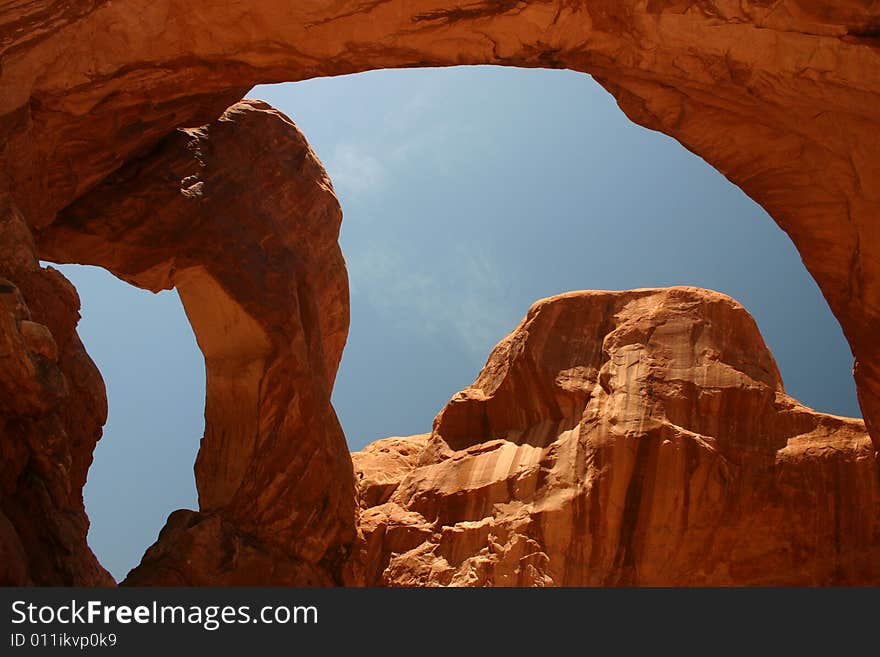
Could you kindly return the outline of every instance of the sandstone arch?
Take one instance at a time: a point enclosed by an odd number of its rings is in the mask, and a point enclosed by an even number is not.
[[[207,386],[204,435],[195,468],[200,514],[175,513],[173,527],[186,526],[171,555],[152,553],[151,583],[190,584],[285,581],[292,584],[330,584],[341,581],[341,565],[354,539],[355,507],[352,470],[345,440],[329,399],[348,328],[348,286],[345,266],[337,241],[342,214],[328,177],[307,142],[288,119],[260,101],[236,103],[218,121],[199,129],[172,133],[147,155],[132,161],[60,214],[42,246],[52,261],[99,265],[136,286],[154,290],[177,288],[206,362]],[[198,560],[202,571],[183,566],[203,532],[212,532],[210,542],[237,546],[223,562]],[[227,255],[239,265],[230,268]]]
[[[188,9],[167,0],[90,1],[11,5],[0,12],[0,139],[0,206],[3,222],[32,230],[37,241],[15,250],[25,259],[63,257],[64,231],[96,188],[127,190],[125,176],[181,137],[175,128],[200,126],[217,118],[253,84],[392,67],[473,64],[568,68],[593,74],[634,121],[672,136],[704,158],[763,206],[792,238],[842,326],[856,358],[855,374],[862,410],[876,447],[880,440],[880,350],[875,339],[880,327],[880,264],[876,220],[880,199],[880,59],[878,2],[809,0],[727,2],[686,0],[487,1],[453,5],[439,0],[398,0],[319,2],[206,3]],[[197,258],[173,269],[159,254],[138,252],[136,239],[126,236],[124,258],[92,241],[88,258],[145,287],[183,282],[193,286],[189,306],[198,325],[197,294],[214,294],[213,280],[242,307],[260,302],[243,290],[255,281],[230,280]],[[333,382],[335,343],[341,350],[346,320],[337,312],[334,327],[319,326],[325,345],[307,339],[303,348],[323,383]],[[76,571],[97,573],[87,581],[102,581],[97,564],[82,555],[83,526],[63,532],[73,555],[48,581],[78,581]],[[321,546],[297,548],[325,565],[306,579],[338,578],[338,557],[332,551],[349,539],[323,539],[344,524],[311,535]],[[258,372],[264,351],[279,355],[285,328],[261,337],[240,320],[230,322],[253,348],[248,360]],[[45,290],[26,281],[49,279],[13,264],[1,272],[22,292],[22,304],[38,309]],[[204,494],[208,508],[226,508],[242,473],[226,472],[226,485]],[[98,408],[82,431],[88,455],[101,423]],[[59,422],[69,411],[63,401],[39,411]],[[263,253],[295,248],[276,243],[263,225]],[[221,358],[217,340],[202,332],[205,356]],[[290,528],[290,520],[274,518],[270,544]],[[67,500],[49,503],[83,514],[74,489]],[[104,208],[93,207],[98,227],[113,228]],[[21,330],[22,315],[5,333],[15,345]],[[303,280],[309,277],[295,256],[289,264]],[[280,358],[295,370],[305,362],[287,354]],[[72,329],[49,326],[56,342]],[[244,313],[253,317],[277,312],[264,307]],[[138,230],[161,231],[161,225],[145,221]],[[339,498],[337,507],[342,516],[353,506]],[[247,505],[232,514],[249,523]],[[32,345],[28,358],[37,358],[43,349]],[[271,412],[259,422],[282,422]],[[12,481],[21,474],[14,468],[3,478]],[[286,325],[275,317],[267,322],[275,328]],[[210,531],[227,532],[221,521]],[[63,312],[76,313],[72,300]]]
[[[880,420],[880,355],[874,339],[880,323],[880,259],[876,255],[876,217],[880,196],[880,144],[876,138],[880,107],[880,50],[877,43],[880,12],[876,2],[812,0],[731,3],[688,0],[486,1],[452,5],[441,0],[308,2],[208,3],[189,11],[169,1],[131,0],[111,3],[94,0],[88,3],[57,3],[49,10],[12,7],[0,20],[4,36],[0,132],[4,138],[3,160],[10,192],[31,226],[40,230],[50,224],[56,212],[177,126],[199,125],[218,115],[255,83],[301,79],[388,67],[492,63],[517,66],[562,67],[588,72],[616,96],[623,110],[636,122],[671,135],[712,164],[761,204],[792,238],[840,322],[854,351],[860,402],[870,429]]]

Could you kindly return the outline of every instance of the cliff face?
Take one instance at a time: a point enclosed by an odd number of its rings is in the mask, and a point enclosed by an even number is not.
[[[880,583],[880,470],[863,422],[816,413],[786,396],[775,364],[749,314],[729,297],[692,287],[651,290],[571,293],[536,302],[522,323],[496,347],[474,385],[455,395],[437,417],[431,435],[380,440],[353,456],[359,485],[365,583],[386,585],[546,586],[551,585],[795,585]]]
[[[10,2],[0,8],[0,353],[0,580],[14,583],[85,584],[110,582],[86,546],[81,490],[106,413],[103,383],[76,336],[77,295],[57,272],[39,267],[38,259],[99,264],[141,288],[178,287],[208,366],[207,428],[196,468],[201,510],[177,513],[130,580],[137,583],[328,583],[361,580],[346,563],[357,533],[352,467],[329,398],[347,327],[347,282],[336,239],[341,214],[323,170],[294,126],[267,106],[252,102],[231,106],[254,84],[391,67],[472,64],[567,68],[593,74],[634,121],[675,137],[745,190],[789,233],[845,331],[856,358],[855,375],[868,432],[880,443],[880,260],[876,216],[880,201],[880,6],[860,0],[703,1],[685,0],[490,1],[455,5],[438,0],[206,3],[196,9],[166,0],[62,0],[51,3]],[[668,475],[655,468],[661,456],[677,468],[675,491],[697,470],[709,481],[688,492],[687,514],[706,524],[717,517],[695,502],[704,488],[722,502],[729,525],[756,531],[770,522],[788,528],[795,497],[812,529],[765,553],[785,573],[808,536],[815,556],[854,526],[868,532],[877,497],[867,475],[874,453],[855,424],[811,413],[784,397],[764,350],[755,359],[720,360],[747,378],[711,366],[719,380],[685,380],[654,364],[644,389],[596,355],[547,384],[546,372],[486,371],[486,381],[444,411],[431,438],[401,439],[357,458],[384,461],[387,472],[368,466],[361,529],[369,538],[370,578],[402,583],[421,571],[409,560],[398,570],[389,554],[441,543],[439,537],[409,545],[428,531],[478,520],[454,509],[468,497],[461,472],[442,480],[449,525],[408,498],[396,500],[404,533],[384,529],[375,501],[410,489],[396,481],[464,459],[497,469],[474,480],[500,483],[505,461],[542,464],[574,498],[598,504],[593,493],[573,494],[580,477],[622,510],[607,517],[588,553],[606,582],[686,580],[682,564],[652,561],[651,553],[665,554],[651,508]],[[564,574],[535,557],[533,581],[578,581],[587,572],[572,558],[552,559],[566,538],[516,531],[503,540],[534,540]],[[726,581],[710,557],[732,549],[729,565],[749,562],[748,549],[717,527],[696,581]],[[857,557],[836,546],[834,572],[812,565],[816,582],[875,577]],[[592,314],[557,329],[560,344],[539,349],[552,362],[574,335],[600,321]],[[476,455],[492,438],[519,447],[491,447],[501,460],[488,466]],[[573,472],[563,478],[557,444],[571,444]],[[533,544],[518,542],[504,554],[531,556]],[[470,581],[458,549],[452,576]],[[732,312],[730,331],[755,332]],[[739,570],[729,581],[765,581]],[[712,425],[715,416],[738,421],[734,428]],[[678,509],[685,502],[659,501],[657,508]],[[718,345],[751,339],[715,336]],[[610,349],[633,358],[634,346]],[[546,508],[569,509],[555,496]],[[619,438],[616,426],[638,433]],[[575,521],[587,511],[571,506]]]

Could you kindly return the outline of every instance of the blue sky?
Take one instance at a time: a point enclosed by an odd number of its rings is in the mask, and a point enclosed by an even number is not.
[[[685,284],[711,288],[735,297],[753,314],[780,367],[789,393],[813,408],[842,415],[860,416],[851,375],[852,357],[838,325],[790,241],[764,211],[707,164],[671,139],[632,124],[591,77],[573,72],[472,67],[466,68],[390,71],[256,88],[248,95],[271,102],[298,123],[330,173],[344,210],[341,244],[347,260],[352,294],[351,330],[333,398],[352,450],[380,437],[424,432],[451,395],[474,380],[489,352],[539,298],[575,289],[618,289]],[[111,415],[86,485],[86,506],[93,523],[89,543],[117,578],[136,564],[173,509],[196,506],[192,467],[203,425],[204,367],[175,291],[153,295],[133,288],[94,268],[61,267],[78,288],[83,304],[80,334],[106,379]]]

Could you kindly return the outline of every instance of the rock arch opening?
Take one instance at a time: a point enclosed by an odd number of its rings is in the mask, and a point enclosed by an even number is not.
[[[347,261],[352,292],[352,325],[333,399],[353,450],[383,435],[407,435],[429,430],[433,415],[451,395],[471,382],[494,344],[514,326],[534,300],[573,289],[624,289],[662,285],[693,285],[720,290],[740,300],[753,313],[779,363],[790,394],[815,408],[840,415],[859,416],[852,374],[852,356],[837,323],[790,241],[758,205],[702,160],[668,137],[633,124],[591,77],[576,72],[492,67],[456,67],[440,69],[390,70],[255,88],[248,95],[264,98],[293,118],[324,162],[345,211],[340,240]],[[397,371],[385,384],[370,381],[370,371]]]
[[[755,204],[713,170],[670,139],[630,124],[603,90],[584,75],[570,72],[485,68],[379,72],[254,90],[299,122],[325,160],[348,217],[342,235],[354,287],[354,325],[347,354],[354,366],[343,369],[334,398],[353,449],[390,433],[407,434],[428,429],[433,415],[454,392],[468,384],[488,352],[535,298],[578,288],[631,288],[653,284],[693,284],[727,291],[753,308],[787,374],[790,392],[819,407],[836,391],[833,411],[849,415],[856,409],[845,345],[835,322],[788,241]],[[138,286],[154,289],[177,285],[208,365],[209,445],[197,466],[213,484],[200,492],[200,507],[205,513],[228,506],[246,479],[260,439],[240,440],[259,425],[259,389],[274,349],[266,329],[227,290],[244,287],[238,273],[219,282],[200,260],[169,253],[145,259],[143,247],[114,243],[112,254],[102,240],[113,238],[91,235],[90,252],[107,254],[105,264]],[[195,199],[212,193],[228,200],[238,192],[236,174],[218,160],[231,154],[218,149],[215,170],[187,181]],[[812,390],[804,373],[785,369],[819,355],[837,371]],[[798,317],[808,318],[823,328],[794,345],[786,339],[798,331]],[[375,368],[416,374],[411,383],[374,379]],[[285,239],[263,234],[273,258],[283,255]],[[67,219],[72,234],[92,211],[80,208]],[[360,312],[382,327],[363,339]],[[435,382],[438,358],[447,378],[423,392],[425,377]],[[153,232],[144,223],[133,232],[144,246]],[[116,197],[130,219],[135,213],[120,192]],[[398,407],[406,417],[397,427],[390,415]],[[283,222],[288,207],[267,208]],[[225,532],[198,519],[200,531]],[[254,279],[276,278],[272,265]],[[521,107],[510,106],[516,97],[533,99]],[[349,99],[329,113],[334,97]],[[242,263],[255,262],[254,254],[243,251]],[[65,249],[60,238],[44,248]],[[479,138],[498,149],[479,149]],[[209,231],[208,243],[225,240]],[[372,357],[373,367],[356,366]],[[278,180],[270,171],[267,186]],[[137,271],[124,261],[133,257]]]
[[[348,288],[345,269],[337,241],[342,212],[322,166],[291,121],[261,101],[245,101],[230,108],[221,120],[202,128],[173,132],[156,149],[122,168],[41,236],[41,249],[51,261],[96,264],[137,287],[155,291],[177,287],[206,363],[205,431],[195,469],[200,510],[174,513],[160,536],[176,544],[169,552],[157,544],[145,554],[150,583],[210,584],[227,571],[232,583],[273,576],[298,584],[331,584],[340,576],[339,565],[346,557],[338,549],[354,540],[354,499],[351,463],[329,397],[348,327]],[[233,544],[233,564],[216,552],[208,562],[197,555],[205,544]],[[262,185],[254,185],[253,170],[260,170]],[[137,570],[126,581],[140,583]]]
[[[89,545],[103,566],[119,581],[139,563],[145,546],[151,545],[172,510],[196,507],[197,501],[192,467],[204,429],[205,364],[175,291],[164,291],[156,296],[119,280],[100,268],[62,265],[58,268],[77,288],[81,302],[81,319],[76,329],[104,378],[108,400],[108,420],[94,454],[83,495],[89,520]]]
[[[880,353],[875,339],[880,325],[880,260],[876,256],[876,208],[880,193],[880,145],[875,138],[880,94],[880,53],[870,36],[877,12],[863,3],[785,2],[771,9],[751,2],[705,10],[689,3],[482,3],[463,10],[436,3],[389,0],[365,8],[274,2],[211,6],[203,12],[132,11],[132,2],[101,3],[74,13],[19,10],[8,15],[0,104],[3,170],[0,220],[23,229],[11,241],[22,250],[1,264],[15,308],[1,328],[18,357],[16,375],[45,397],[12,399],[12,418],[20,424],[23,409],[40,408],[37,423],[54,424],[70,441],[29,447],[22,455],[72,457],[75,468],[65,475],[55,459],[13,460],[12,483],[35,481],[60,493],[50,500],[26,485],[11,502],[21,534],[4,532],[4,545],[20,556],[26,543],[33,555],[23,568],[44,582],[101,582],[101,574],[85,548],[80,493],[101,410],[82,389],[60,400],[57,382],[87,362],[69,324],[76,296],[62,291],[63,279],[33,267],[34,253],[50,259],[77,245],[73,237],[105,208],[94,199],[136,190],[142,167],[179,157],[197,171],[172,182],[176,195],[182,182],[192,208],[209,208],[217,193],[197,175],[216,146],[230,147],[233,158],[243,155],[234,140],[214,138],[263,107],[225,109],[254,84],[388,68],[482,64],[573,69],[593,74],[634,122],[670,135],[703,157],[758,202],[791,237],[841,325],[856,357],[855,375],[861,407],[876,447],[880,412]],[[281,295],[297,302],[277,304],[314,328],[294,350],[272,350],[277,362],[293,363],[319,373],[304,398],[276,380],[267,388],[270,404],[258,430],[253,473],[272,460],[291,457],[294,471],[325,481],[339,475],[339,490],[301,498],[294,518],[265,515],[257,488],[243,489],[242,503],[170,523],[166,542],[197,550],[204,532],[243,555],[255,555],[243,548],[281,549],[294,575],[285,582],[342,581],[354,527],[347,498],[351,472],[345,468],[325,385],[335,371],[346,321],[338,312],[329,323],[302,299],[326,299],[341,294],[317,283]],[[88,226],[84,261],[114,260],[113,239],[161,193],[145,191],[107,218],[103,226]],[[311,450],[276,452],[277,438],[304,426],[310,429],[331,427],[330,450],[310,453],[333,472],[296,461]],[[39,514],[55,522],[42,542],[22,518],[22,502],[36,501]],[[127,252],[113,272],[131,265],[135,274],[148,274],[161,252]],[[290,245],[268,238],[248,253],[273,260]],[[297,491],[294,475],[269,480],[270,493]],[[39,322],[69,349],[55,362],[49,339]],[[211,272],[233,298],[240,278]],[[88,427],[77,429],[77,399],[89,404]],[[245,283],[274,289],[273,268],[258,267],[267,277]],[[160,235],[188,236],[172,223],[151,225]],[[205,263],[189,260],[160,274],[173,283],[174,273]],[[220,219],[196,211],[195,233]],[[241,248],[240,232],[230,226],[237,241],[214,236],[222,247]],[[319,418],[294,412],[317,400]],[[164,553],[159,545],[150,557],[158,562],[186,552]],[[207,125],[213,138],[192,129],[177,134],[177,127]],[[225,561],[208,567],[233,577]],[[151,180],[157,191],[169,182],[159,174]],[[326,511],[339,522],[314,522]],[[274,327],[277,317],[268,312],[264,323]],[[44,312],[55,303],[59,318]],[[194,572],[190,584],[205,580]]]

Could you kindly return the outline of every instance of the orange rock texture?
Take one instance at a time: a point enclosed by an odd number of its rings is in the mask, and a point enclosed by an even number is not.
[[[113,579],[99,564],[85,542],[89,523],[83,507],[82,491],[95,447],[107,415],[107,403],[102,378],[76,334],[80,298],[71,284],[55,269],[41,267],[35,256],[33,239],[19,212],[8,204],[0,205],[0,401],[0,585],[112,585]]]
[[[303,585],[341,583],[341,569],[355,535],[354,481],[345,439],[329,399],[348,329],[348,286],[345,265],[337,242],[342,214],[323,166],[290,120],[260,101],[244,101],[229,108],[218,121],[198,129],[176,131],[63,211],[40,236],[40,251],[53,261],[100,265],[132,284],[155,291],[176,287],[205,358],[207,379],[206,426],[195,468],[200,511],[176,513],[129,581],[182,585],[256,582]],[[220,558],[219,546],[244,545],[245,549],[229,549],[234,558]],[[277,568],[265,567],[267,560],[277,561]]]
[[[0,88],[0,183],[31,226],[40,229],[51,223],[57,212],[176,128],[211,122],[254,84],[342,74],[386,67],[485,64],[573,69],[591,74],[617,97],[622,109],[636,122],[671,135],[708,161],[759,202],[792,238],[843,327],[858,362],[856,374],[863,412],[870,431],[880,414],[880,262],[876,222],[880,185],[880,7],[864,0],[692,0],[478,1],[468,4],[431,0],[224,2],[201,4],[196,12],[169,0],[90,0],[85,2],[11,3],[0,10]]]
[[[574,292],[536,302],[522,323],[496,347],[475,383],[455,396],[437,417],[431,435],[379,440],[353,456],[359,484],[366,584],[399,586],[796,585],[880,583],[880,470],[862,421],[819,414],[786,395],[775,363],[748,312],[727,296],[693,287],[612,292]]]
[[[148,290],[178,286],[208,365],[207,429],[197,465],[200,511],[177,513],[130,580],[141,583],[333,583],[361,581],[349,558],[358,530],[351,463],[328,398],[347,329],[347,285],[335,237],[341,214],[323,170],[291,123],[263,104],[237,102],[252,85],[390,67],[483,64],[574,69],[594,75],[635,122],[669,134],[712,164],[764,207],[793,240],[843,328],[856,358],[855,376],[868,432],[880,446],[880,237],[876,228],[880,184],[880,5],[862,0],[689,0],[481,1],[465,4],[434,0],[212,2],[186,6],[165,0],[64,0],[52,3],[10,2],[0,8],[0,284],[5,311],[0,320],[0,421],[0,579],[6,582],[92,584],[112,581],[87,549],[81,491],[106,412],[103,383],[75,334],[78,300],[60,273],[40,267],[37,259],[98,264]],[[470,416],[453,404],[445,411],[428,447],[439,459],[438,434],[456,451],[489,435],[472,431]],[[850,581],[861,566],[842,557],[841,573],[822,581]],[[406,469],[414,447],[405,446],[404,465],[389,446],[381,457]],[[541,403],[523,398],[523,418],[536,417]],[[637,577],[622,568],[608,570],[609,581]],[[217,543],[241,560],[218,559]],[[873,498],[865,497],[856,506],[869,514]],[[373,578],[393,577],[375,563]],[[700,581],[723,581],[717,570]],[[717,449],[732,464],[740,458]]]

